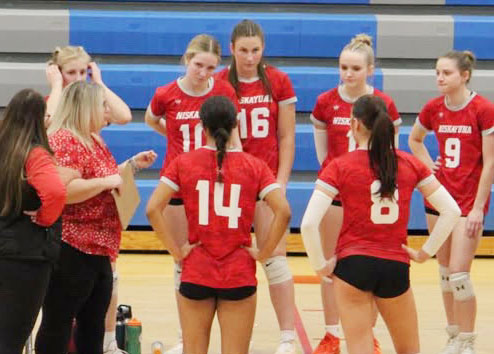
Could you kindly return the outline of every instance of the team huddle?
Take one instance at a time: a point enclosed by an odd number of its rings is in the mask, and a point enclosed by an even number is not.
[[[340,85],[319,95],[311,115],[317,157],[321,167],[300,227],[310,263],[320,279],[326,334],[313,353],[340,354],[340,338],[344,335],[349,354],[381,354],[379,342],[372,331],[379,313],[385,322],[397,353],[420,353],[417,313],[409,276],[410,259],[420,263],[437,255],[447,323],[447,342],[442,354],[474,354],[476,299],[469,272],[482,232],[494,175],[494,104],[468,88],[475,60],[471,52],[452,51],[437,59],[436,72],[439,97],[431,99],[421,110],[410,134],[409,145],[413,155],[396,149],[402,120],[391,97],[366,83],[375,70],[371,37],[360,33],[343,48],[339,58]],[[180,323],[179,342],[166,353],[207,353],[213,316],[219,316],[222,353],[249,353],[256,306],[256,260],[263,265],[281,336],[275,354],[296,353],[294,282],[286,257],[286,232],[292,214],[285,195],[295,155],[295,105],[298,99],[288,75],[263,61],[264,36],[259,24],[245,19],[234,27],[230,40],[231,64],[216,73],[221,58],[220,43],[210,35],[200,34],[191,40],[182,59],[186,69],[184,76],[156,90],[145,113],[145,122],[155,131],[167,137],[167,149],[158,186],[148,202],[146,212],[153,229],[175,260],[175,293]],[[51,169],[50,179],[59,174],[61,187],[66,193],[66,200],[58,203],[51,222],[62,216],[61,234],[62,244],[56,267],[39,290],[40,294],[46,289],[46,297],[25,317],[31,323],[37,306],[43,306],[43,317],[36,341],[36,352],[49,354],[66,352],[74,318],[76,322],[75,345],[79,354],[122,353],[115,345],[114,321],[118,280],[115,265],[120,239],[119,217],[110,192],[121,187],[120,171],[129,163],[134,171],[151,166],[157,157],[154,151],[143,151],[118,165],[99,134],[107,123],[125,124],[131,119],[129,107],[103,83],[99,69],[81,47],[58,48],[46,72],[52,90],[46,102],[44,153],[55,157],[59,170]],[[412,194],[416,188],[424,196],[429,238],[419,251],[407,247],[407,230]],[[439,147],[439,156],[434,162],[423,141],[429,131],[435,132]],[[31,168],[27,179],[38,193],[46,188],[46,182],[29,179],[39,170]],[[40,209],[29,217],[39,225],[48,223],[36,221],[48,207],[42,203]],[[39,151],[27,161],[48,158]],[[92,82],[86,82],[89,67]],[[20,353],[13,343],[11,353]],[[255,242],[249,233],[254,226]]]

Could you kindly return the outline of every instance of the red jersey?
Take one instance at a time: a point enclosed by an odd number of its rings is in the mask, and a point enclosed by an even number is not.
[[[443,96],[432,99],[424,106],[416,121],[426,130],[434,132],[437,139],[442,163],[435,175],[456,200],[464,216],[468,215],[472,208],[474,203],[483,166],[482,145],[482,137],[494,132],[494,105],[482,96],[472,93],[471,97],[462,107],[452,108],[447,105]],[[483,211],[487,213],[489,205],[489,198]]]
[[[106,190],[87,200],[79,203],[66,205],[62,214],[62,240],[82,252],[89,254],[109,256],[114,261],[117,257],[120,245],[121,231],[121,226],[115,202],[110,190]],[[67,130],[61,129],[49,136],[49,142],[59,165],[77,170],[81,173],[83,179],[88,179],[104,177],[119,173],[117,164],[112,154],[102,140],[98,141],[93,138],[93,151],[87,148]]]
[[[223,161],[223,183],[217,182],[217,164],[216,149],[208,147],[204,147],[191,153],[179,155],[167,168],[161,180],[176,191],[181,193],[187,217],[190,243],[202,242],[200,246],[194,248],[183,262],[182,281],[217,288],[231,288],[245,286],[255,286],[257,282],[255,276],[256,268],[255,261],[242,246],[251,246],[250,232],[257,198],[263,199],[266,194],[278,187],[268,166],[261,160],[238,150],[228,150]]]
[[[396,181],[397,187],[394,194],[394,199],[381,199],[377,192],[381,184],[371,169],[367,150],[358,149],[333,160],[322,171],[316,184],[331,192],[340,196],[343,206],[343,223],[337,245],[336,252],[338,259],[354,255],[364,255],[409,263],[409,255],[402,249],[402,245],[407,243],[407,228],[409,217],[411,196],[415,187],[429,183],[434,177],[428,167],[415,157],[403,151],[397,151],[398,168]]]
[[[278,151],[278,118],[279,106],[295,103],[297,100],[291,81],[287,74],[271,66],[266,66],[265,70],[267,78],[271,86],[272,96],[268,95],[263,85],[261,80],[257,77],[250,80],[239,80],[238,100],[240,108],[239,115],[239,131],[243,150],[265,161],[276,176],[278,172],[279,149]],[[229,69],[228,67],[217,73],[217,77],[224,80],[228,80]]]
[[[327,156],[321,167],[320,172],[333,159],[340,156],[345,153],[356,149],[356,143],[350,132],[350,121],[352,109],[354,101],[342,93],[341,85],[318,96],[314,109],[311,115],[311,119],[315,125],[325,124],[328,138]],[[393,101],[389,96],[372,87],[369,93],[381,98],[385,102],[390,116],[395,126],[399,126],[402,122],[401,118]]]
[[[156,118],[164,118],[166,122],[167,142],[167,152],[160,175],[163,175],[166,168],[174,158],[184,152],[191,151],[200,147],[206,142],[199,116],[199,111],[202,104],[208,97],[221,95],[231,99],[238,108],[235,92],[228,82],[211,78],[206,92],[201,95],[195,95],[184,88],[181,84],[179,79],[157,89],[150,103],[151,114]]]

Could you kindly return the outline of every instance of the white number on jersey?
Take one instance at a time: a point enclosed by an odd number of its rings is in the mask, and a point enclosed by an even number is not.
[[[381,182],[379,180],[375,180],[371,185],[370,191],[371,193],[371,199],[373,203],[371,207],[371,221],[375,224],[391,224],[395,223],[398,219],[399,215],[399,207],[397,203],[398,199],[398,191],[396,188],[392,199],[386,198],[381,198],[378,192],[381,186]],[[383,214],[383,210],[387,210],[385,214]]]
[[[179,129],[182,133],[183,141],[183,151],[185,152],[189,152],[191,143],[190,138],[191,134],[190,133],[190,125],[188,124],[182,124]],[[194,132],[195,149],[199,149],[202,145],[202,136],[203,128],[201,123],[195,125]]]
[[[455,168],[459,166],[460,162],[460,145],[461,147],[460,139],[456,138],[448,138],[445,142],[445,153],[446,157],[445,160],[445,166],[449,168]]]
[[[238,228],[238,219],[240,218],[242,210],[239,206],[239,202],[241,187],[239,184],[232,184],[230,188],[230,197],[229,206],[224,205],[224,183],[215,182],[214,187],[214,210],[216,215],[219,216],[228,217],[228,228],[233,229]],[[199,180],[196,185],[196,189],[199,193],[199,225],[209,225],[209,181],[205,180]]]
[[[252,136],[255,138],[264,138],[268,136],[269,126],[269,109],[265,107],[258,107],[251,110]],[[246,109],[242,109],[238,115],[238,119],[240,120],[240,135],[241,139],[246,139],[248,135],[247,122],[247,118]]]

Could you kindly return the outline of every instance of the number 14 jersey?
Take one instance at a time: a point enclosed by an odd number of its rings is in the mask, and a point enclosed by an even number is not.
[[[447,105],[443,96],[432,99],[424,106],[417,119],[418,124],[428,131],[434,131],[438,143],[441,165],[436,175],[439,180],[456,200],[462,211],[462,215],[466,216],[471,210],[474,203],[483,166],[482,147],[482,136],[494,133],[494,105],[481,96],[473,92],[468,101],[460,107],[453,108]],[[486,214],[488,210],[489,201],[487,201],[484,210]]]
[[[257,198],[262,199],[271,191],[279,187],[266,163],[248,153],[232,150],[228,150],[223,161],[223,183],[217,182],[217,158],[215,149],[206,146],[198,150],[178,156],[169,166],[160,180],[182,194],[188,225],[189,234],[188,238],[190,243],[202,242],[200,246],[194,248],[190,254],[183,262],[182,281],[217,288],[229,288],[256,285],[255,270],[255,261],[242,246],[251,246],[250,230],[252,225]]]
[[[383,199],[376,193],[380,187],[380,183],[370,168],[368,151],[359,149],[341,156],[331,161],[320,174],[316,184],[340,197],[343,205],[343,223],[337,245],[336,252],[338,259],[354,255],[364,255],[409,263],[409,256],[401,247],[407,240],[407,228],[410,210],[410,202],[414,188],[431,182],[434,177],[428,167],[415,157],[405,152],[396,150],[398,168],[396,180],[397,189],[395,191],[393,200],[387,198]]]

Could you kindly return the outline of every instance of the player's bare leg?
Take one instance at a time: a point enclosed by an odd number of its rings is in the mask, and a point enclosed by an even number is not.
[[[277,317],[281,334],[280,344],[276,353],[278,354],[285,353],[295,353],[295,302],[293,278],[287,263],[286,254],[286,235],[280,242],[270,258],[263,265],[268,281],[271,300]],[[270,225],[274,216],[271,210],[265,202],[261,201],[256,204],[254,220],[254,226],[257,244],[262,247],[266,239]]]
[[[457,353],[458,349],[457,337],[459,333],[459,328],[455,318],[454,305],[454,300],[453,295],[449,281],[450,273],[451,273],[449,268],[451,247],[451,235],[444,243],[439,250],[436,255],[439,266],[439,276],[444,308],[445,310],[447,322],[446,330],[448,337],[446,345],[441,354]],[[426,213],[427,226],[430,233],[434,227],[437,220],[438,216]]]
[[[177,244],[182,245],[187,241],[188,235],[188,225],[185,212],[185,209],[183,205],[168,205],[163,211],[163,217],[166,227],[173,232],[172,237],[176,240]],[[181,330],[182,324],[182,302],[183,296],[180,295],[178,291],[180,280],[181,265],[176,264],[174,270],[175,293],[179,318],[180,328],[178,329],[179,337],[178,343],[171,348],[165,353],[170,354],[183,354],[182,328]]]
[[[249,346],[254,322],[256,307],[256,294],[242,300],[234,301],[223,300],[219,299],[217,305],[217,314],[221,332],[221,350],[222,354],[247,354],[249,350]]]
[[[179,294],[181,305],[182,303],[181,313],[183,336],[183,347],[184,353],[201,354],[207,354],[209,345],[211,328],[216,310],[216,299],[210,298],[203,300],[191,300]]]
[[[340,341],[341,333],[340,333],[338,309],[337,308],[333,284],[321,279],[321,296],[323,308],[325,325],[325,334],[323,338],[315,349],[313,354],[328,354],[340,352]],[[326,259],[330,258],[334,255],[338,236],[343,222],[343,207],[331,205],[323,218],[319,227],[323,251]]]
[[[116,317],[118,302],[118,275],[116,269],[116,262],[111,263],[113,274],[113,287],[111,301],[109,305],[105,319],[105,332],[103,350],[103,354],[123,354],[123,352],[118,348],[116,340]]]
[[[374,314],[374,298],[372,293],[362,291],[335,276],[333,277],[335,294],[346,342],[349,354],[374,354],[373,332],[372,330]],[[355,319],[359,319],[357,322]]]
[[[458,339],[461,350],[469,353],[473,351],[475,323],[477,308],[476,298],[470,276],[471,265],[482,234],[482,230],[474,237],[468,237],[466,234],[466,217],[462,217],[452,232],[450,263],[449,264],[451,274],[450,279],[450,283],[453,291],[455,319],[458,325],[459,331]],[[472,351],[466,350],[467,348]]]
[[[410,287],[406,292],[399,296],[392,298],[384,298],[374,297],[376,303],[380,313],[385,322],[393,341],[396,353],[403,353],[412,354],[419,353],[420,351],[418,328],[418,322],[416,308],[413,293]]]

